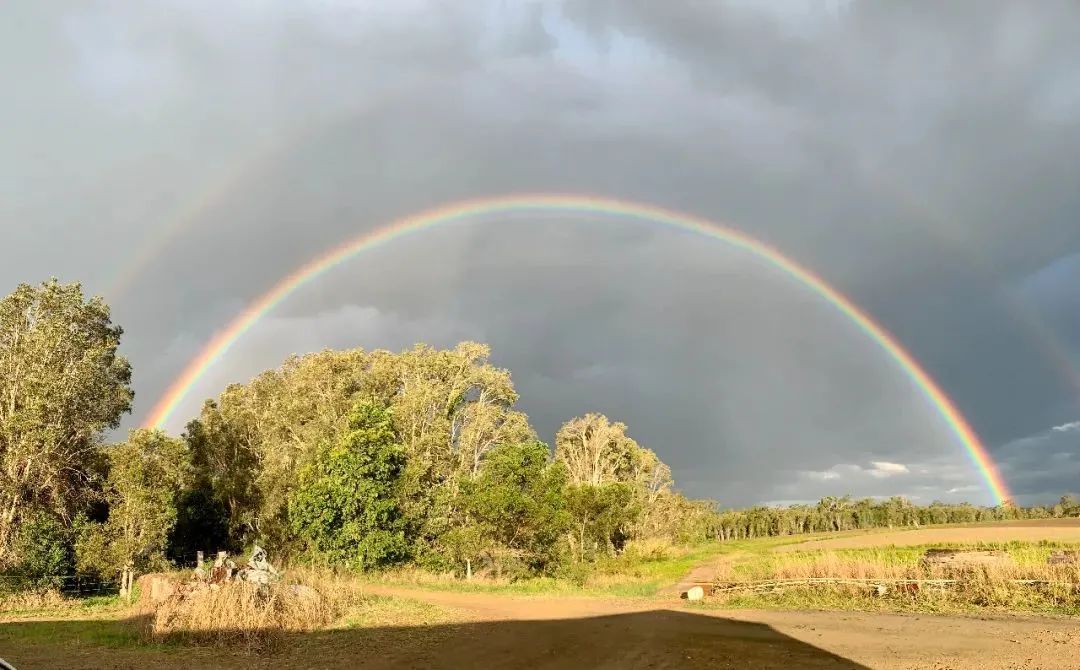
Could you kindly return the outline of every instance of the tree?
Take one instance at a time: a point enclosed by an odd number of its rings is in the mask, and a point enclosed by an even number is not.
[[[337,444],[348,431],[349,412],[358,401],[370,401],[390,409],[393,427],[407,460],[399,485],[400,508],[420,555],[434,549],[456,511],[460,479],[477,474],[487,453],[497,445],[526,442],[536,437],[525,416],[512,408],[517,398],[508,372],[490,365],[488,346],[466,341],[451,350],[438,350],[422,345],[403,352],[350,350],[321,352],[289,358],[281,367],[263,373],[247,384],[229,386],[216,401],[205,404],[197,424],[189,425],[188,436],[194,454],[204,454],[214,495],[228,510],[231,543],[240,545],[255,537],[282,547],[291,537],[286,504],[297,483],[296,473],[320,457],[328,444]]]
[[[298,485],[288,500],[289,522],[294,532],[308,542],[312,548],[334,561],[366,569],[385,566],[405,559],[408,548],[397,498],[398,481],[405,464],[405,453],[397,443],[390,412],[374,402],[360,402],[349,415],[349,431],[341,441],[329,448],[300,472]]]
[[[556,458],[566,464],[570,480],[573,484],[589,484],[594,486],[611,483],[633,480],[635,460],[640,449],[636,442],[626,434],[626,425],[618,422],[613,423],[603,414],[591,413],[584,416],[572,419],[563,425],[556,434]]]
[[[63,584],[59,577],[70,574],[73,564],[71,533],[57,518],[45,512],[38,511],[24,520],[15,536],[14,552],[18,559],[14,572],[19,576],[29,579],[31,584],[40,587],[58,588]]]
[[[24,284],[0,301],[0,566],[11,560],[12,540],[21,521],[43,511],[67,523],[86,505],[96,479],[101,435],[105,430],[117,427],[121,416],[130,410],[133,394],[130,386],[131,368],[127,360],[117,354],[122,328],[111,323],[109,307],[98,297],[85,301],[80,284],[62,284],[54,279],[35,287]]]
[[[108,448],[108,472],[105,495],[108,506],[108,518],[103,524],[88,524],[81,529],[77,552],[79,564],[82,569],[111,575],[129,564],[141,570],[158,568],[164,561],[164,552],[178,515],[178,503],[191,478],[190,456],[185,442],[156,430],[137,429],[130,432],[128,441]]]
[[[465,507],[470,524],[479,529],[479,535],[489,541],[482,547],[499,572],[503,571],[502,561],[519,563],[530,572],[547,572],[558,563],[559,540],[567,529],[569,521],[564,490],[566,483],[565,467],[560,463],[552,463],[548,446],[539,442],[498,446],[489,453],[478,476],[464,483]],[[463,533],[461,540],[468,538],[475,553],[467,558],[474,558],[481,546],[473,534]]]
[[[210,543],[217,543],[211,549],[231,548],[238,549],[256,532],[259,506],[259,491],[255,482],[260,471],[258,456],[245,439],[242,421],[227,419],[214,401],[208,401],[204,404],[200,418],[190,421],[184,434],[191,456],[193,471],[193,486],[185,493],[174,535],[173,550],[181,552],[196,551]],[[222,397],[227,398],[235,389],[230,387]]]
[[[577,559],[583,561],[614,553],[622,549],[630,535],[630,529],[640,513],[636,492],[633,486],[625,483],[613,483],[599,486],[585,484],[569,486],[567,490],[567,505],[572,521],[570,540]]]

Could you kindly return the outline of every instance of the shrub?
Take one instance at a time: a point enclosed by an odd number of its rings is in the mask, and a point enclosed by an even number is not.
[[[15,555],[18,561],[15,567],[15,573],[29,581],[30,585],[36,588],[46,588],[59,589],[63,583],[62,576],[70,575],[73,568],[73,554],[70,534],[57,518],[45,513],[39,513],[32,516],[20,526],[14,545]]]
[[[324,451],[317,460],[301,471],[298,486],[289,499],[289,520],[295,533],[309,542],[316,551],[339,563],[350,564],[363,569],[381,567],[402,561],[408,552],[403,523],[395,494],[398,481],[405,463],[404,450],[396,444],[389,411],[372,403],[359,403],[349,417],[349,431],[341,442]]]

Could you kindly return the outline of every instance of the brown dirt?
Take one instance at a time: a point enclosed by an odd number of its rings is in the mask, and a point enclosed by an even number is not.
[[[273,657],[252,657],[215,649],[113,649],[79,642],[59,633],[45,639],[66,641],[10,645],[19,635],[4,635],[6,627],[41,625],[42,621],[0,624],[0,654],[21,670],[44,668],[152,668],[163,670],[198,667],[247,668],[529,668],[552,670],[578,668],[822,668],[1051,669],[1077,668],[1076,651],[1080,646],[1080,627],[1076,619],[1016,617],[985,618],[817,612],[721,611],[688,606],[676,599],[651,600],[515,597],[378,587],[372,591],[420,600],[459,612],[459,623],[430,626],[403,626],[325,631],[299,636]]]
[[[781,552],[834,549],[853,549],[892,546],[913,546],[929,544],[1026,541],[1049,540],[1063,542],[1080,542],[1080,519],[1060,519],[1034,520],[995,523],[991,525],[978,525],[947,527],[928,527],[917,529],[889,531],[874,531],[861,534],[814,540],[777,546],[774,551]]]

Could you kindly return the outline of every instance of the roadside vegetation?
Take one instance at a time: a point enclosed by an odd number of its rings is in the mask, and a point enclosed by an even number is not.
[[[990,611],[1080,615],[1080,563],[1074,562],[1080,543],[1064,543],[1052,541],[993,543],[962,541],[964,528],[957,528],[958,541],[942,544],[799,551],[796,544],[781,551],[751,543],[731,561],[719,563],[709,606],[725,607],[934,612],[961,612]],[[943,565],[927,561],[927,554],[936,550],[959,552],[961,558],[975,551],[982,560]],[[1073,559],[1056,565],[1049,560],[1052,554],[1063,554]]]

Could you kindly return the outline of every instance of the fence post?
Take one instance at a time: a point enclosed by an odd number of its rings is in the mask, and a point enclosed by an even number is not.
[[[201,568],[203,564],[204,560],[204,553],[201,549],[196,552],[196,569]]]
[[[133,580],[133,563],[129,561],[125,566],[122,574],[121,587],[121,595],[126,595],[127,600],[130,605],[132,600]]]

